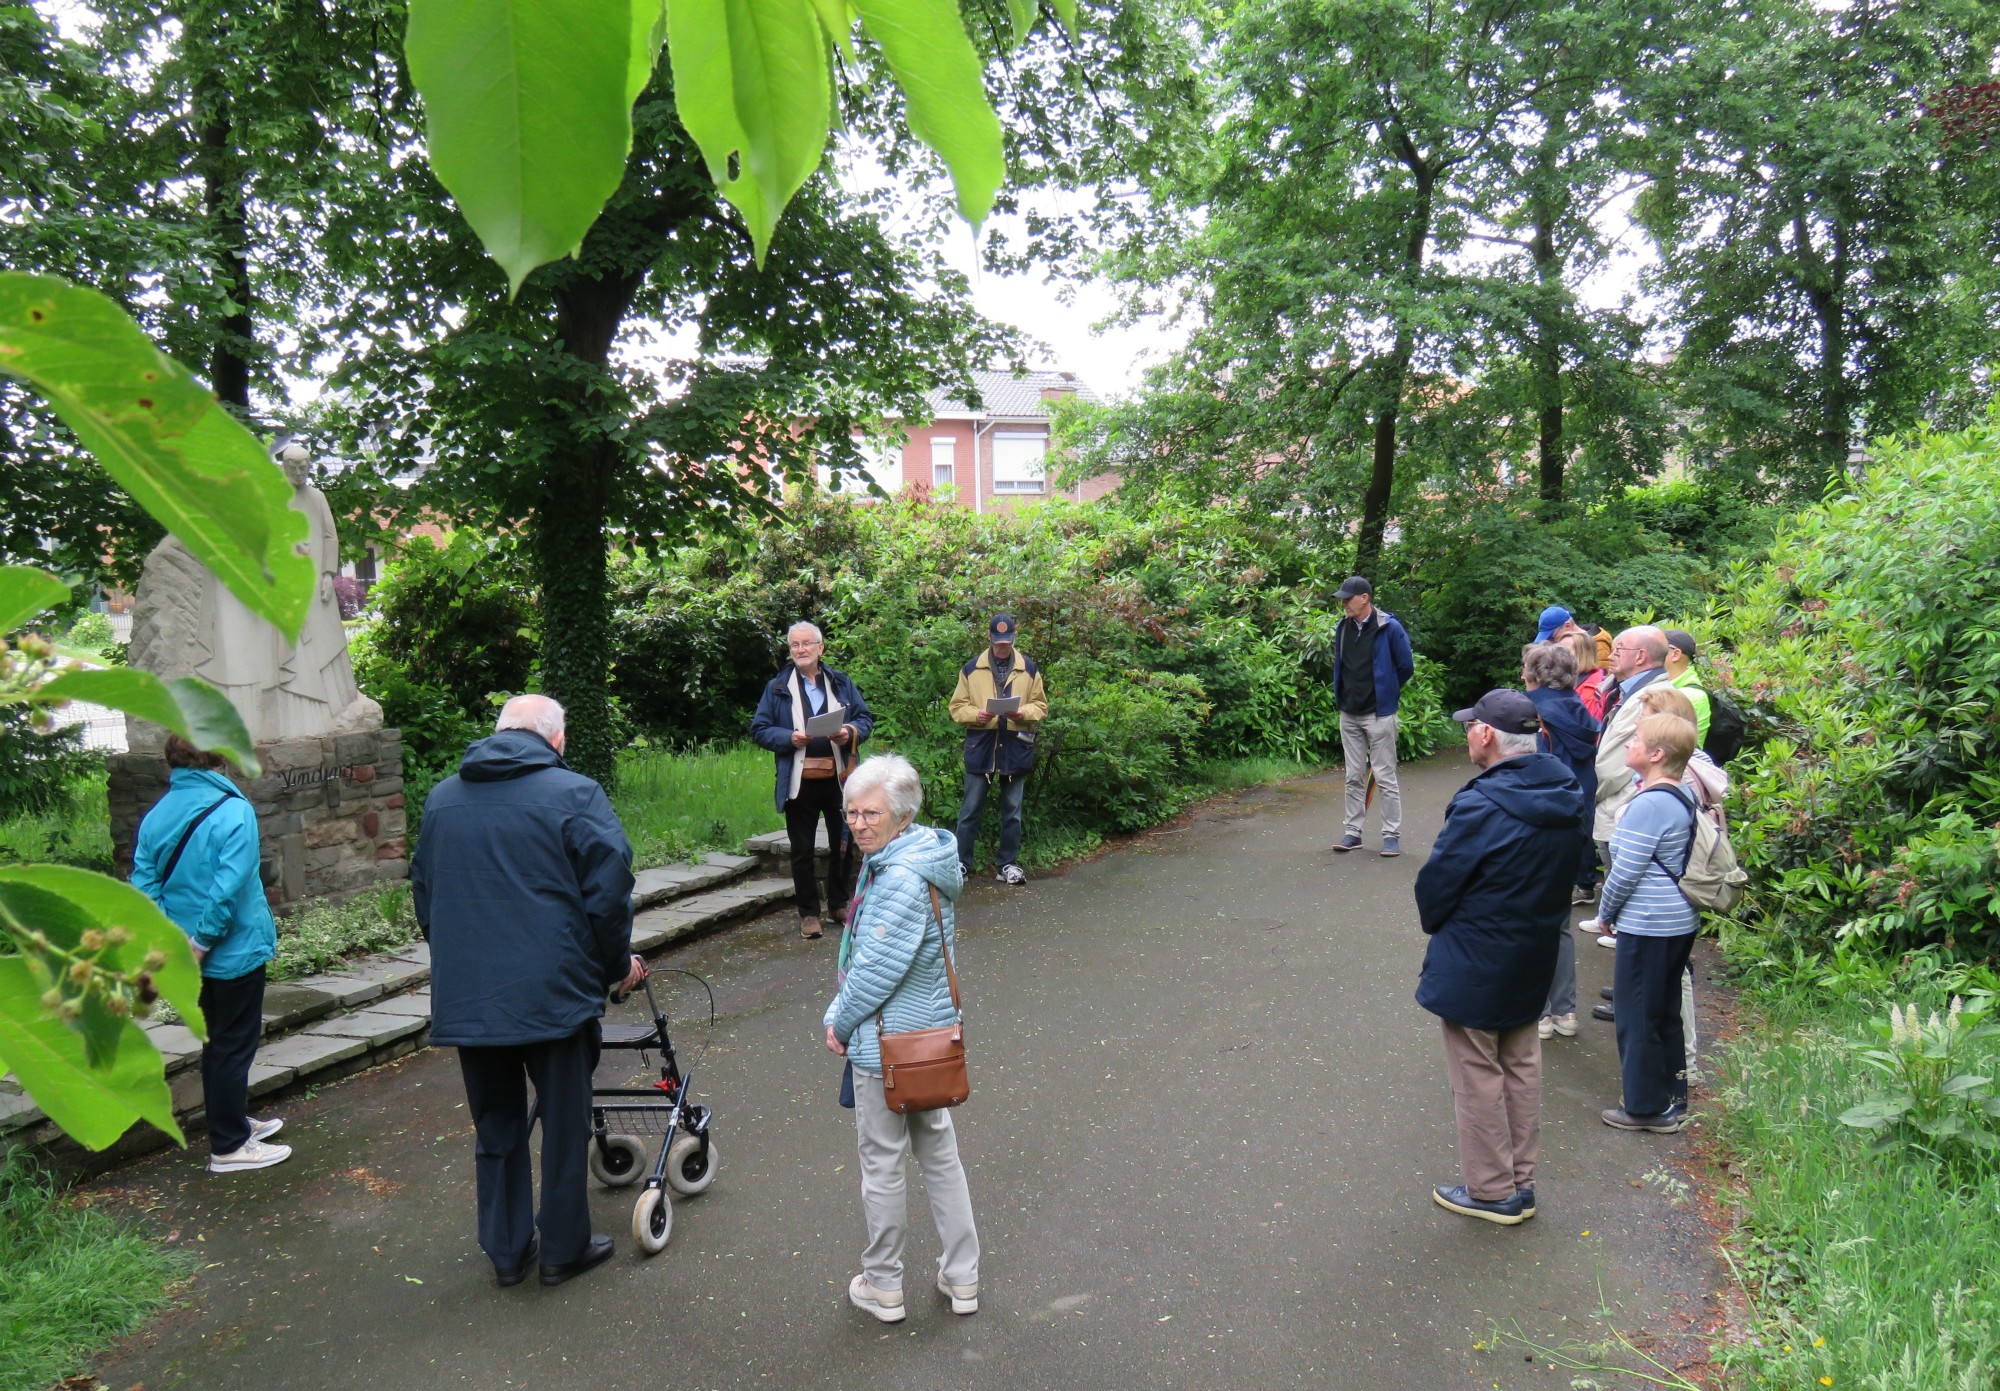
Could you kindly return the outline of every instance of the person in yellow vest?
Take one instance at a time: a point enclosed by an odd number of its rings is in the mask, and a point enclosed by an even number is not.
[[[965,727],[965,788],[956,833],[960,863],[966,879],[970,878],[974,847],[989,791],[997,791],[1001,816],[996,880],[1014,886],[1028,882],[1017,862],[1023,835],[1023,801],[1039,726],[1048,716],[1048,703],[1041,672],[1031,658],[1016,650],[1017,625],[1011,614],[1001,613],[990,619],[988,648],[963,666],[949,707],[953,721]],[[1019,708],[1001,716],[989,711],[990,701],[1018,696]]]
[[[1697,650],[1696,640],[1688,631],[1676,629],[1664,629],[1664,635],[1668,643],[1665,665],[1670,684],[1685,693],[1694,707],[1697,730],[1697,748],[1701,747],[1708,737],[1711,720],[1711,700],[1694,662]]]

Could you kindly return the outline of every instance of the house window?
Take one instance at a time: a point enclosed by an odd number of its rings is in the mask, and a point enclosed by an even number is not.
[[[933,487],[950,487],[955,485],[955,440],[949,436],[935,436],[931,441],[932,481]]]
[[[1040,433],[997,433],[993,434],[993,491],[997,494],[1038,494],[1044,492],[1044,465],[1047,447],[1047,435]]]
[[[852,472],[843,474],[841,492],[848,496],[867,497],[867,482],[872,481],[886,494],[894,496],[902,490],[904,480],[901,439],[886,442],[872,441],[857,436],[854,441],[864,460],[863,475],[858,477]],[[815,466],[820,490],[830,490],[833,471],[823,462]]]

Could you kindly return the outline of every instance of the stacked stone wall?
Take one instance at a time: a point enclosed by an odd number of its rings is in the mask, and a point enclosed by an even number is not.
[[[263,883],[272,908],[283,911],[313,900],[345,897],[361,890],[408,878],[408,848],[400,730],[386,729],[259,745],[262,775],[252,780],[231,769],[230,776],[256,810],[260,830]],[[133,752],[108,758],[111,828],[118,873],[129,877],[138,825],[168,786],[168,769],[162,754]]]

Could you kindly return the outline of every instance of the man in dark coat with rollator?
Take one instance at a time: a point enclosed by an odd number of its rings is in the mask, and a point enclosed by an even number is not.
[[[601,1044],[601,1018],[609,990],[636,988],[648,971],[631,950],[632,849],[602,787],[563,762],[563,708],[548,697],[529,695],[507,701],[492,736],[469,747],[458,773],[437,785],[427,799],[411,876],[414,910],[432,950],[432,1044],[456,1047],[475,1131],[479,1240],[502,1286],[520,1284],[539,1255],[539,1282],[553,1286],[602,1263],[614,1253],[611,1237],[591,1234],[586,1188],[593,1075]],[[542,1192],[537,1223],[528,1146],[531,1081],[542,1124]]]

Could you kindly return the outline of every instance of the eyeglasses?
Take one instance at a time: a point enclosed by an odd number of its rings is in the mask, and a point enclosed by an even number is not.
[[[884,809],[846,809],[843,814],[845,821],[851,825],[873,826],[881,822],[889,814]]]
[[[789,648],[793,651],[807,651],[823,647],[823,642],[816,640],[807,640],[789,643]]]

